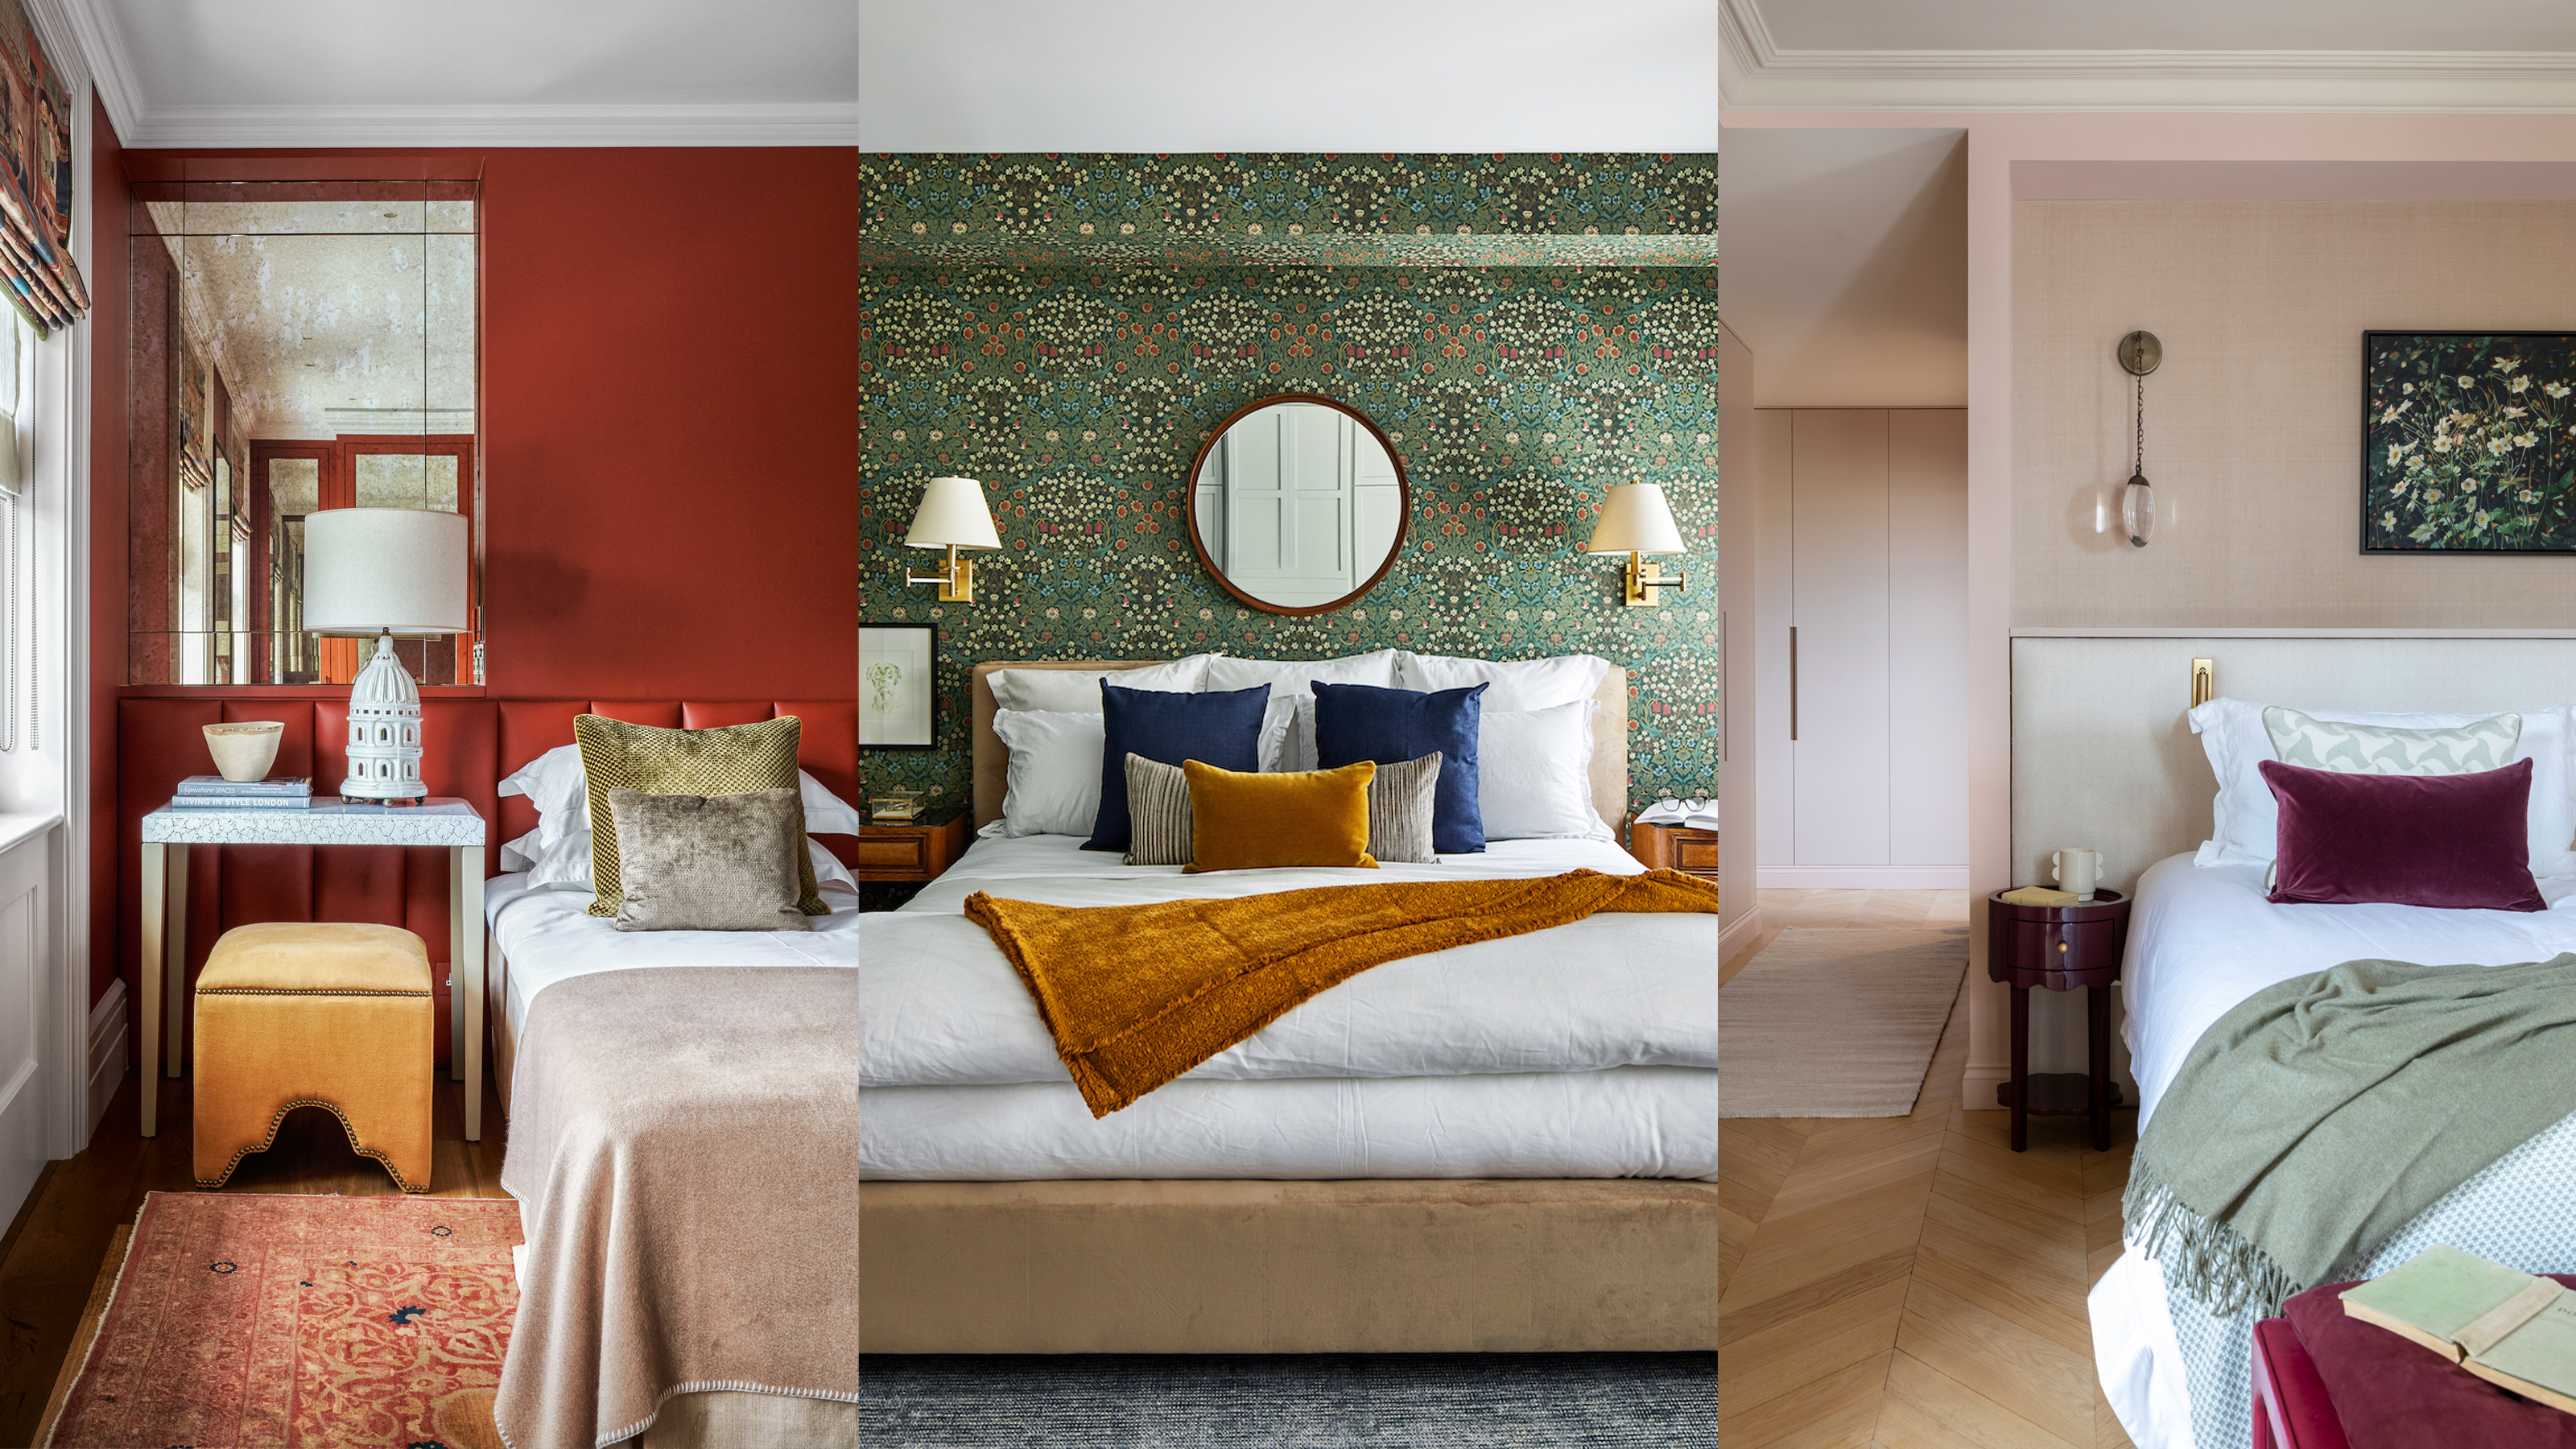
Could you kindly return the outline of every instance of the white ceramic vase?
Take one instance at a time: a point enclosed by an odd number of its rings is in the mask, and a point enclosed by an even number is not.
[[[255,782],[266,778],[275,761],[282,738],[283,722],[235,722],[204,726],[203,730],[216,767],[225,780],[236,783]]]

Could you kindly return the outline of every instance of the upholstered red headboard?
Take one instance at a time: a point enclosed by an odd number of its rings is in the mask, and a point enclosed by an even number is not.
[[[536,827],[535,809],[522,797],[498,797],[498,780],[555,746],[571,743],[574,716],[586,712],[663,727],[701,728],[797,715],[802,766],[840,798],[858,804],[856,701],[517,701],[431,698],[423,701],[424,779],[432,795],[465,798],[492,824],[486,873],[498,874],[498,847]],[[400,925],[420,935],[440,969],[439,1054],[446,1057],[445,964],[450,958],[447,853],[442,849],[229,846],[189,852],[188,966],[190,982],[222,930],[257,921],[350,921]],[[336,699],[228,699],[157,697],[120,700],[117,755],[118,961],[131,993],[138,984],[141,816],[167,801],[180,779],[212,770],[201,729],[206,724],[240,720],[279,720],[286,725],[274,772],[315,776],[316,791],[333,792],[345,767],[346,703]],[[856,860],[856,840],[822,835],[818,841],[846,861]]]

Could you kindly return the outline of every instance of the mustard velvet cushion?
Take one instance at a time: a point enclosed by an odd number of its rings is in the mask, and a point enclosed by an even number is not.
[[[797,717],[784,716],[752,724],[695,730],[642,726],[585,713],[575,718],[575,739],[584,768],[593,840],[594,901],[586,908],[589,915],[614,919],[624,901],[616,818],[607,792],[620,787],[652,795],[726,795],[777,789],[799,792],[798,761],[801,725]],[[809,852],[797,850],[798,907],[806,916],[826,916],[831,910],[820,898]],[[795,836],[802,841],[805,829],[800,796],[795,808]]]
[[[1366,760],[1329,771],[1281,773],[1236,772],[1188,759],[1182,767],[1189,786],[1194,856],[1184,873],[1240,869],[1298,867],[1378,867],[1367,849],[1370,838],[1369,786],[1378,767]]]

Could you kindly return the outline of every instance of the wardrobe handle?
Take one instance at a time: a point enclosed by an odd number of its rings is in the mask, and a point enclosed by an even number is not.
[[[1790,740],[1794,743],[1798,737],[1798,656],[1797,629],[1793,625],[1789,632],[1790,698],[1789,705]]]

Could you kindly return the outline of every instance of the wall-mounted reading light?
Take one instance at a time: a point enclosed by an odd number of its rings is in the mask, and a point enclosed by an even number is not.
[[[2134,472],[2123,490],[2122,517],[2128,540],[2135,547],[2144,548],[2152,536],[2154,524],[2154,506],[2151,486],[2143,473],[2143,379],[2161,364],[2161,343],[2154,334],[2141,330],[2126,335],[2117,346],[2116,355],[2123,368],[2135,378],[2136,391]]]
[[[1623,603],[1630,607],[1658,607],[1660,590],[1686,588],[1684,576],[1662,574],[1659,565],[1645,558],[1646,554],[1687,552],[1660,485],[1632,484],[1609,487],[1589,542],[1589,553],[1598,554],[1626,552],[1630,557],[1623,571]]]
[[[938,599],[943,602],[973,602],[973,572],[971,562],[958,556],[959,548],[999,548],[998,536],[977,480],[945,476],[930,480],[904,540],[911,547],[948,548],[947,561],[943,572],[925,577],[906,574],[907,584],[938,584]]]

